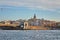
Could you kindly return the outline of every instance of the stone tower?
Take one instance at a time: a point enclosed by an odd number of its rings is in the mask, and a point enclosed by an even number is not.
[[[36,14],[34,14],[34,19],[36,19]]]

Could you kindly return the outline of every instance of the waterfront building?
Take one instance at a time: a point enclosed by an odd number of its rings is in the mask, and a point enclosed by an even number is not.
[[[25,21],[24,24],[24,29],[28,29],[29,26],[28,21]]]
[[[59,26],[60,28],[60,22],[58,22],[57,21],[56,26]]]
[[[12,22],[10,21],[5,21],[5,24],[12,24]]]
[[[1,21],[0,24],[5,24],[5,22],[3,21]]]

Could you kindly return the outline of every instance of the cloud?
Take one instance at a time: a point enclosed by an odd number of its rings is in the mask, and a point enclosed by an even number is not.
[[[56,9],[60,9],[60,0],[0,0],[0,5],[7,5],[19,7],[21,6],[31,8],[35,8],[47,10],[55,11]]]

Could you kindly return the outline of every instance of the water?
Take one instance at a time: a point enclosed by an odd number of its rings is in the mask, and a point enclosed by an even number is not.
[[[14,31],[10,30],[0,30],[0,40],[60,40],[60,30],[12,30]]]

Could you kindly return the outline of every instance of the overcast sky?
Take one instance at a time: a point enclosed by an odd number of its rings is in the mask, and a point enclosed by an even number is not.
[[[0,0],[0,20],[12,20],[23,19],[27,19],[32,18],[35,13],[37,17],[38,18],[40,19],[43,18],[47,20],[49,20],[60,21],[60,0]]]

